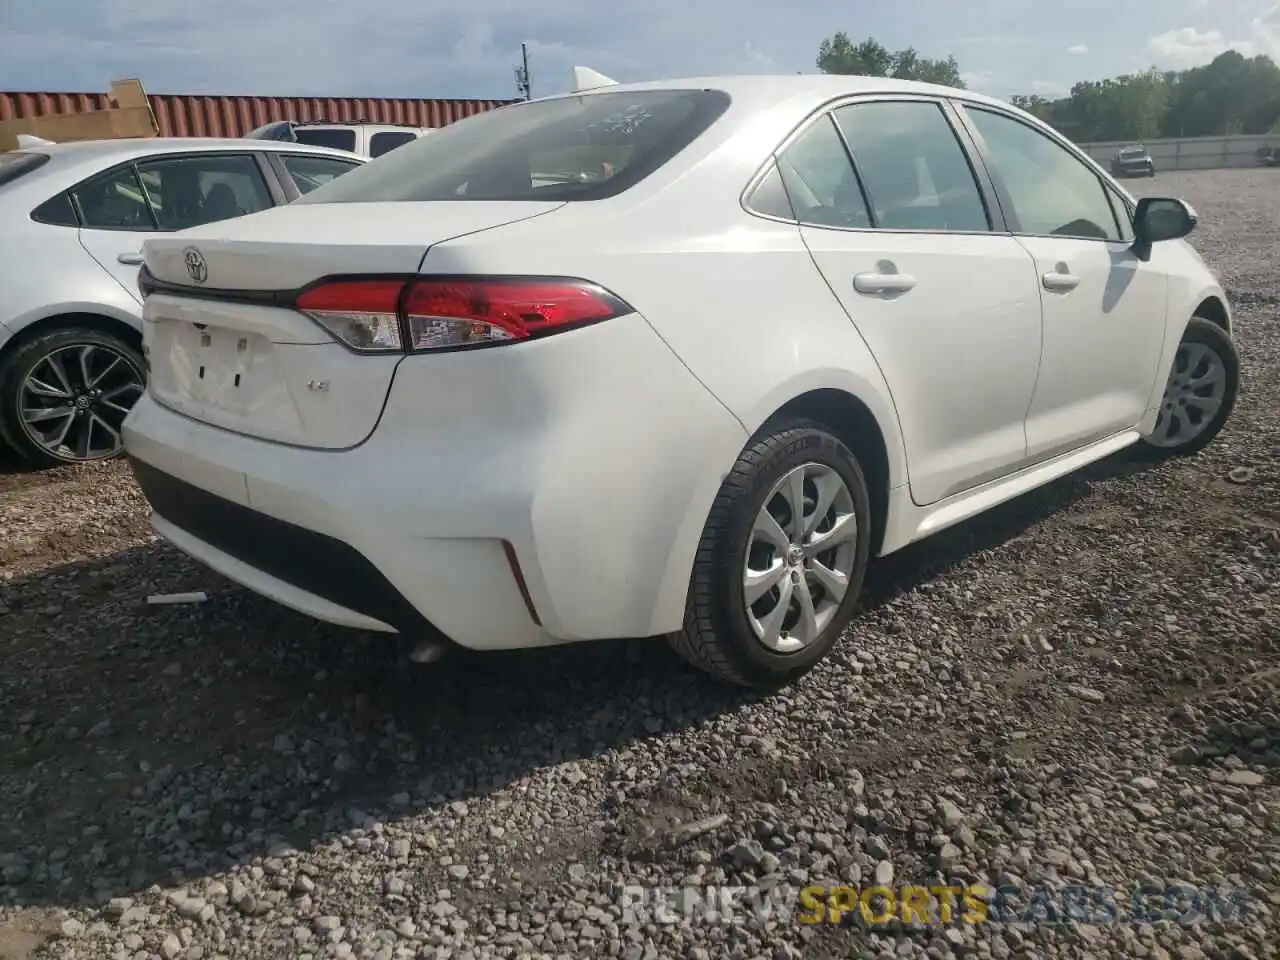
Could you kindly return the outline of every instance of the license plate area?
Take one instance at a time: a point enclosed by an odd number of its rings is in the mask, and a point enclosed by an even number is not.
[[[195,382],[202,395],[195,399],[228,409],[234,409],[241,406],[241,400],[251,387],[245,381],[252,371],[254,347],[252,335],[237,331],[194,325],[196,344],[194,360],[197,364]]]
[[[278,392],[279,382],[278,371],[274,371],[273,345],[260,334],[235,328],[168,318],[155,318],[153,329],[155,343],[152,352],[152,379],[158,389],[188,411],[217,410],[243,416],[262,403],[264,395]]]

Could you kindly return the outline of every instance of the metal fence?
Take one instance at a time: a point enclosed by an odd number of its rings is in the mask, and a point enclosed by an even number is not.
[[[1194,170],[1258,166],[1257,151],[1263,147],[1280,147],[1280,135],[1242,135],[1231,136],[1151,140],[1142,142],[1151,156],[1157,171]],[[1108,164],[1117,149],[1133,144],[1133,141],[1088,143],[1078,145],[1093,158],[1104,165]]]
[[[435,128],[509,103],[513,101],[471,100],[288,98],[150,94],[149,100],[162,136],[191,136],[238,137],[265,123],[281,119],[303,120],[364,121],[379,123],[399,123]],[[16,119],[103,109],[109,106],[106,94],[22,92],[0,92],[0,120]]]

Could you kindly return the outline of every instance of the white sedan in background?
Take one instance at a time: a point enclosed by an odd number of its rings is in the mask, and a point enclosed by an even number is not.
[[[286,203],[366,161],[342,151],[300,145],[224,139],[162,138],[53,144],[36,142],[16,151],[0,153],[0,401],[0,438],[38,466],[111,458],[122,451],[120,424],[143,389],[144,367],[141,351],[142,305],[136,282],[143,238],[243,215]]]
[[[506,107],[446,127],[285,207],[145,244],[145,340],[153,369],[148,391],[124,425],[126,447],[160,533],[190,555],[256,591],[326,621],[480,650],[622,637],[668,635],[686,658],[728,682],[771,688],[800,676],[829,651],[853,615],[869,558],[887,554],[1129,446],[1155,456],[1195,453],[1221,430],[1236,397],[1238,368],[1225,292],[1184,238],[1197,219],[1178,199],[1134,200],[1080,150],[1026,113],[967,91],[870,77],[757,75],[614,86]]]

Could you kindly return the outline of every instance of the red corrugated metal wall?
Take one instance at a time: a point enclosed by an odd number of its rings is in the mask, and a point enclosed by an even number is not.
[[[334,120],[408,124],[416,126],[436,127],[501,106],[510,101],[471,100],[358,99],[246,97],[154,94],[148,96],[162,136],[240,136],[261,125],[276,120]],[[103,109],[109,106],[106,94],[0,92],[0,120],[4,120]]]

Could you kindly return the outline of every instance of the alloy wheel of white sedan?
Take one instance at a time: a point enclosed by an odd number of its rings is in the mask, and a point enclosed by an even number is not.
[[[1161,401],[1159,416],[1152,434],[1144,440],[1140,449],[1148,455],[1154,457],[1185,455],[1197,452],[1214,439],[1226,423],[1234,407],[1239,389],[1239,358],[1233,341],[1219,325],[1206,318],[1194,317],[1187,326],[1177,350]]]
[[[116,457],[123,449],[121,430],[126,415],[145,389],[144,361],[132,347],[117,338],[91,330],[71,328],[38,338],[24,345],[4,368],[0,378],[0,397],[9,420],[8,431],[18,431],[30,459],[50,463],[85,462]]]
[[[807,670],[827,653],[848,621],[860,595],[870,544],[869,496],[860,465],[848,447],[821,424],[796,419],[767,425],[743,454],[722,487],[706,527],[695,564],[684,630],[670,639],[678,653],[718,675],[741,685],[765,687],[787,683]]]

